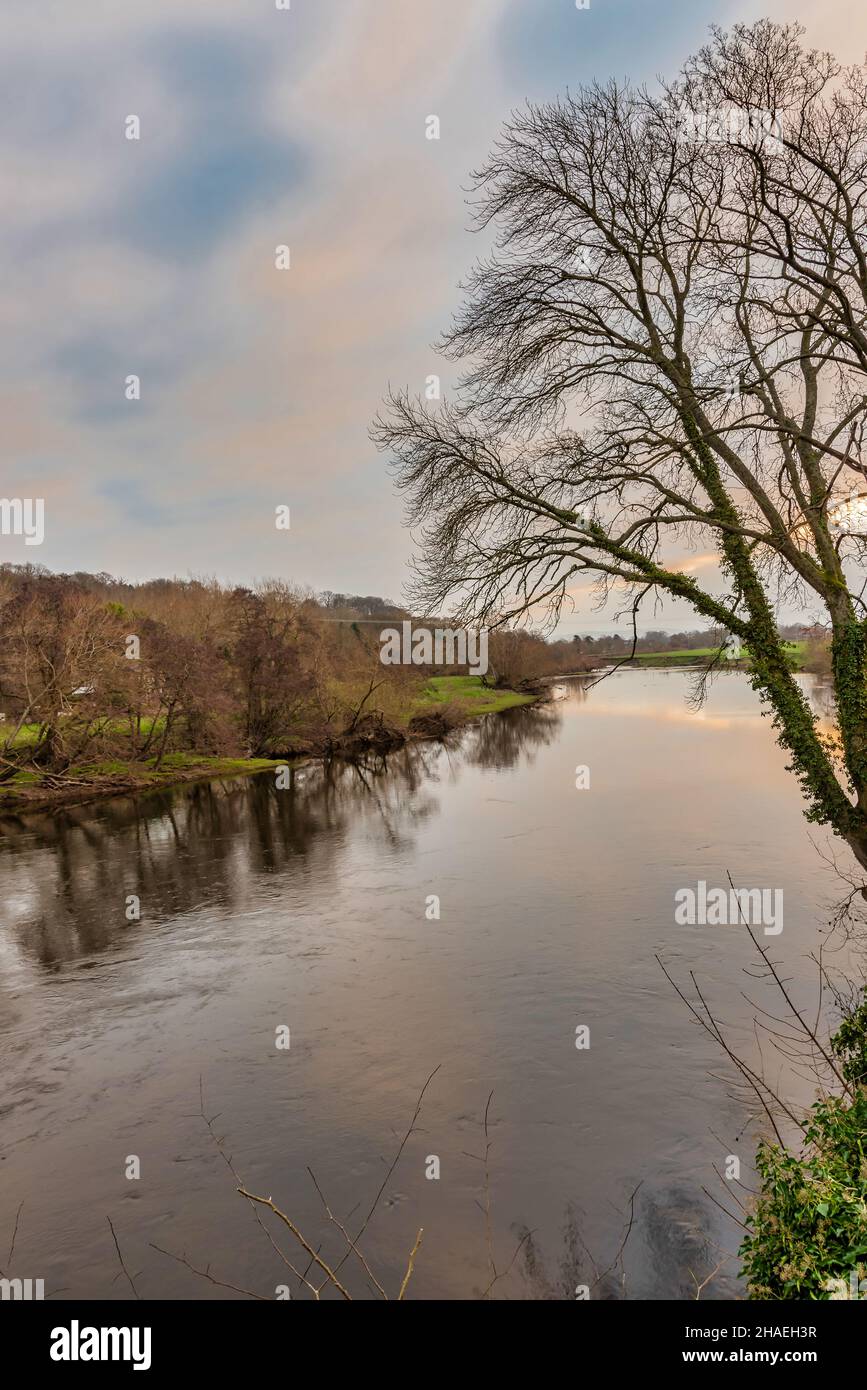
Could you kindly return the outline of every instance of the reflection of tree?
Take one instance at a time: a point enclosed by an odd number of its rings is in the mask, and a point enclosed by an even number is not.
[[[435,788],[446,766],[451,774],[463,764],[486,768],[514,767],[521,754],[554,738],[560,717],[552,706],[518,708],[483,720],[440,743],[412,743],[392,753],[349,762],[307,763],[291,769],[289,788],[278,789],[274,775],[218,779],[28,819],[11,825],[0,843],[0,865],[15,878],[15,892],[5,892],[13,934],[21,950],[47,967],[112,946],[126,930],[125,899],[134,894],[140,899],[143,918],[151,924],[211,905],[230,912],[245,901],[251,879],[265,874],[336,875],[350,826],[363,821],[365,831],[399,849],[411,846],[414,829],[439,810]]]
[[[561,728],[562,716],[554,704],[511,708],[492,718],[482,720],[464,734],[461,749],[465,761],[472,766],[483,768],[506,769],[516,766],[523,752],[531,763],[533,751],[552,742]]]
[[[591,690],[600,683],[602,677],[597,675],[586,678],[573,678],[563,682],[562,688],[565,693],[565,698],[574,703],[582,704],[587,703]],[[554,691],[559,687],[553,686]]]
[[[837,714],[833,684],[829,680],[818,677],[813,677],[808,688],[808,695],[813,708],[821,715],[836,722]]]
[[[532,1297],[549,1300],[575,1300],[578,1286],[587,1285],[591,1299],[607,1301],[648,1297],[679,1300],[694,1299],[699,1288],[702,1296],[716,1299],[737,1297],[735,1250],[729,1260],[720,1244],[713,1214],[706,1201],[679,1187],[658,1194],[637,1197],[632,1230],[628,1227],[629,1209],[615,1225],[608,1241],[610,1255],[594,1254],[582,1232],[583,1217],[571,1203],[566,1209],[562,1229],[562,1247],[554,1267],[550,1269],[533,1234],[526,1235],[522,1248],[522,1274]]]
[[[583,1238],[578,1213],[570,1204],[566,1209],[562,1231],[562,1251],[559,1257],[556,1270],[550,1273],[538,1243],[533,1233],[528,1234],[522,1247],[523,1259],[522,1275],[529,1285],[532,1297],[548,1300],[575,1300],[578,1287],[586,1286],[592,1298],[604,1300],[616,1299],[623,1296],[619,1284],[620,1270],[601,1273]]]

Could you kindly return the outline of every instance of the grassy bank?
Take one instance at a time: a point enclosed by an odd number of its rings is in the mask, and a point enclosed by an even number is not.
[[[65,805],[81,804],[102,797],[141,792],[202,779],[253,774],[275,768],[287,759],[212,757],[193,752],[175,751],[164,754],[158,765],[155,757],[136,761],[114,759],[90,762],[68,768],[60,777],[52,777],[33,767],[22,768],[0,786],[0,812],[17,813]],[[411,731],[411,721],[418,716],[447,713],[449,727],[458,727],[476,717],[535,702],[538,697],[484,687],[480,677],[466,676],[434,677],[403,711],[403,733],[406,740],[425,736]],[[22,729],[16,743],[36,742],[38,726]]]
[[[706,662],[718,654],[718,649],[709,647],[670,651],[637,653],[634,659],[636,665],[650,667],[669,667],[696,664]],[[789,658],[794,668],[800,670],[805,660],[807,644],[804,640],[787,644]],[[736,663],[723,658],[719,664],[724,667],[731,666],[736,669],[741,665],[749,666],[749,655],[747,651],[742,662]]]
[[[278,765],[276,760],[214,757],[193,753],[176,752],[165,755],[157,767],[155,758],[138,761],[109,760],[73,766],[60,777],[47,777],[32,769],[22,769],[0,787],[0,813],[19,813],[45,809],[56,806],[81,804],[104,797],[153,790],[166,786],[223,776],[247,775],[270,769]]]
[[[435,677],[429,681],[422,694],[414,703],[413,713],[428,713],[449,704],[454,704],[460,707],[468,718],[490,713],[498,713],[509,708],[534,703],[538,697],[509,690],[490,689],[483,684],[480,676],[457,676]]]

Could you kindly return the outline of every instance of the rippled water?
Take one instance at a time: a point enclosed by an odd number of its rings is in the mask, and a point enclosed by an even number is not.
[[[437,1066],[418,1121],[363,1241],[369,1262],[390,1294],[399,1287],[418,1228],[425,1228],[408,1297],[477,1297],[500,1271],[494,1297],[570,1297],[614,1262],[634,1205],[634,1222],[620,1267],[596,1284],[593,1296],[688,1297],[742,1234],[712,1199],[739,1210],[714,1171],[739,1154],[747,1184],[755,1135],[745,1103],[730,1092],[719,1053],[691,1022],[654,957],[687,986],[692,969],[734,1036],[747,1038],[753,1011],[741,995],[754,954],[742,928],[676,926],[673,893],[698,881],[783,888],[786,925],[773,946],[806,999],[814,997],[807,954],[841,889],[814,848],[827,840],[804,822],[798,789],[742,675],[720,677],[700,714],[688,710],[689,673],[622,671],[590,690],[567,681],[554,704],[492,716],[443,745],[418,745],[364,767],[300,767],[289,790],[277,790],[271,775],[214,782],[3,824],[0,853],[3,923],[0,932],[0,1269],[44,1281],[49,1297],[128,1298],[108,1219],[142,1298],[234,1297],[154,1245],[235,1286],[270,1297],[281,1283],[299,1289],[243,1199],[201,1113],[203,1107],[247,1189],[275,1200],[333,1263],[341,1250],[306,1168],[311,1167],[336,1216],[360,1227],[403,1136],[426,1078]],[[340,1272],[356,1297],[375,1294],[354,1258]],[[717,1275],[709,1296],[737,1296],[736,1261]],[[291,1260],[305,1268],[289,1233],[273,1227]],[[141,898],[141,921],[125,921],[126,897]],[[590,766],[590,790],[576,790],[576,765]],[[482,1120],[490,1091],[488,1181]],[[127,1156],[139,1156],[141,1179],[125,1178]],[[575,1049],[578,1026],[590,1027],[590,1049]],[[277,1028],[290,1028],[290,1049],[275,1046]],[[440,920],[428,920],[430,895],[440,898]],[[440,1179],[425,1177],[437,1155]],[[5,1258],[18,1219],[12,1264]]]

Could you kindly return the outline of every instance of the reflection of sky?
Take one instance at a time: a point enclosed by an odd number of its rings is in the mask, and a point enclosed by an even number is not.
[[[0,894],[15,883],[16,914],[0,920],[0,951],[11,970],[0,978],[0,1023],[14,1043],[4,1064],[4,1153],[0,1229],[11,1230],[23,1198],[27,1254],[52,1287],[98,1298],[116,1293],[117,1255],[104,1230],[107,1207],[141,1278],[141,1296],[201,1296],[189,1272],[155,1254],[149,1242],[210,1261],[219,1275],[271,1293],[273,1252],[234,1193],[200,1118],[200,1081],[242,1175],[317,1233],[322,1217],[305,1165],[312,1165],[338,1212],[374,1195],[428,1073],[441,1064],[371,1240],[376,1267],[401,1279],[418,1226],[426,1228],[416,1297],[477,1296],[486,1261],[478,1162],[481,1115],[492,1088],[494,1236],[508,1263],[518,1224],[535,1230],[546,1262],[556,1262],[566,1207],[584,1213],[587,1241],[603,1269],[621,1241],[623,1201],[643,1178],[630,1286],[633,1297],[670,1293],[671,1272],[651,1248],[655,1210],[670,1210],[669,1226],[702,1212],[715,1240],[739,1243],[700,1189],[715,1191],[713,1165],[731,1151],[750,1163],[755,1141],[709,1041],[695,1028],[655,961],[658,952],[679,982],[693,969],[733,1042],[751,1047],[753,1010],[741,990],[766,1002],[746,933],[676,925],[673,893],[698,881],[784,889],[785,929],[774,948],[803,999],[813,999],[815,932],[842,887],[811,845],[827,837],[804,820],[798,789],[771,731],[737,719],[723,736],[701,719],[637,721],[629,711],[682,709],[691,682],[685,673],[625,672],[558,707],[521,709],[459,732],[448,746],[416,744],[374,769],[308,767],[294,792],[277,792],[270,776],[194,786],[38,818],[0,840]],[[757,706],[745,676],[735,675],[713,686],[709,714]],[[121,1171],[123,1154],[144,1153],[147,1172],[132,1201]],[[274,1027],[289,1023],[293,1045],[285,1057],[274,1052]],[[426,1182],[422,1165],[430,1152],[442,1157],[442,1182]],[[141,922],[124,922],[125,894],[141,895]],[[575,1026],[591,1026],[590,1052],[575,1052]],[[591,767],[590,790],[575,789],[577,763]],[[440,920],[425,918],[427,895],[440,896]],[[661,1245],[663,1262],[680,1255],[670,1231]],[[680,1273],[697,1268],[694,1242]]]
[[[642,702],[609,704],[603,700],[593,699],[593,716],[648,720],[653,722],[693,725],[696,721],[709,730],[729,730],[733,723],[746,721],[758,724],[763,720],[759,712],[739,711],[723,715],[710,713],[705,709],[693,712],[682,707],[664,706]]]
[[[705,683],[703,700],[696,702],[689,698],[698,688],[702,672],[697,668],[643,670],[626,668],[606,677],[595,677],[586,682],[586,698],[582,694],[583,680],[564,682],[556,687],[558,696],[571,704],[587,699],[592,717],[644,720],[723,731],[746,724],[771,728],[769,716],[763,713],[756,696],[741,672],[718,672]],[[798,674],[796,679],[818,717],[818,728],[829,733],[834,727],[831,711],[831,689],[814,676]]]
[[[452,373],[429,348],[457,304],[456,285],[479,249],[467,232],[463,187],[510,109],[592,77],[648,79],[675,66],[714,20],[722,23],[741,7],[707,0],[594,0],[586,12],[564,0],[442,0],[433,7],[396,0],[297,0],[288,12],[235,0],[156,0],[136,6],[8,0],[0,25],[0,192],[3,202],[0,290],[4,493],[47,498],[47,538],[38,558],[52,568],[100,568],[133,577],[191,571],[244,580],[272,571],[314,586],[398,595],[410,546],[390,480],[367,438],[367,425],[389,381],[420,388],[429,372]],[[276,533],[273,507],[286,501],[293,507],[293,533]],[[273,267],[274,247],[289,243],[294,267],[283,278]],[[131,372],[141,376],[141,401],[126,402],[122,383]],[[422,138],[428,113],[441,116],[441,141]],[[17,538],[8,540],[2,558],[33,560]],[[128,114],[141,118],[140,142],[122,137]],[[821,7],[826,31],[839,5]],[[589,596],[578,598],[593,627]]]

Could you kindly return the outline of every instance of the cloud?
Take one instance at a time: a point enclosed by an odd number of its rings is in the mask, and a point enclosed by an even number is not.
[[[783,23],[797,21],[806,28],[805,41],[808,46],[831,51],[844,64],[864,61],[867,50],[867,10],[862,6],[853,5],[844,0],[764,0],[759,14]],[[758,17],[754,5],[747,3],[733,5],[733,18],[749,23]]]
[[[725,23],[730,6],[717,0],[692,0],[687,7],[679,0],[592,0],[588,8],[579,10],[573,0],[511,0],[505,11],[499,34],[500,53],[512,80],[524,83],[527,97],[542,98],[593,79],[652,80],[658,72],[674,70],[697,42],[704,40],[710,23]]]
[[[71,26],[68,13],[50,6],[38,27],[24,17],[0,65],[14,106],[19,220],[6,228],[7,268],[2,316],[7,332],[6,378],[42,401],[42,430],[18,429],[16,465],[34,492],[57,493],[59,475],[74,480],[41,556],[48,564],[89,563],[130,573],[202,567],[215,556],[242,575],[277,553],[272,507],[288,500],[299,519],[290,560],[296,577],[350,587],[353,566],[375,569],[389,549],[392,590],[408,544],[385,470],[367,441],[367,425],[390,376],[424,378],[432,358],[427,344],[447,314],[456,272],[455,245],[463,239],[460,185],[469,130],[456,118],[448,145],[425,142],[423,86],[446,106],[471,44],[497,12],[496,3],[412,9],[383,0],[337,0],[326,25],[320,9],[298,2],[290,13],[251,16],[245,5],[152,5],[127,16],[84,3]],[[292,245],[292,272],[275,270],[274,247],[284,240]],[[32,107],[23,98],[35,75],[43,80],[47,100]],[[141,141],[123,139],[123,118],[132,111],[141,119]],[[125,400],[123,382],[134,371],[142,380],[141,401]],[[111,516],[94,548],[93,516],[104,519]],[[388,540],[371,549],[370,537],[385,526]],[[287,568],[285,544],[276,567]]]
[[[5,391],[4,492],[47,497],[47,536],[37,558],[53,567],[107,569],[133,576],[194,571],[242,580],[271,570],[314,586],[399,594],[411,545],[383,462],[367,440],[367,425],[390,381],[420,390],[428,373],[452,374],[430,346],[459,303],[457,286],[481,247],[468,233],[464,188],[509,110],[531,95],[550,94],[582,78],[674,68],[712,17],[725,22],[733,7],[593,0],[591,12],[577,12],[568,0],[442,0],[433,5],[393,0],[294,0],[290,12],[243,0],[148,0],[148,4],[105,4],[103,0],[7,0],[0,22],[0,360]],[[272,520],[278,502],[292,506],[293,531],[277,534]],[[141,376],[142,400],[128,403],[122,385],[130,372]],[[141,118],[141,140],[124,139],[123,120],[132,112]],[[275,246],[291,245],[292,270],[275,269]],[[440,116],[442,139],[425,140],[427,115]]]

